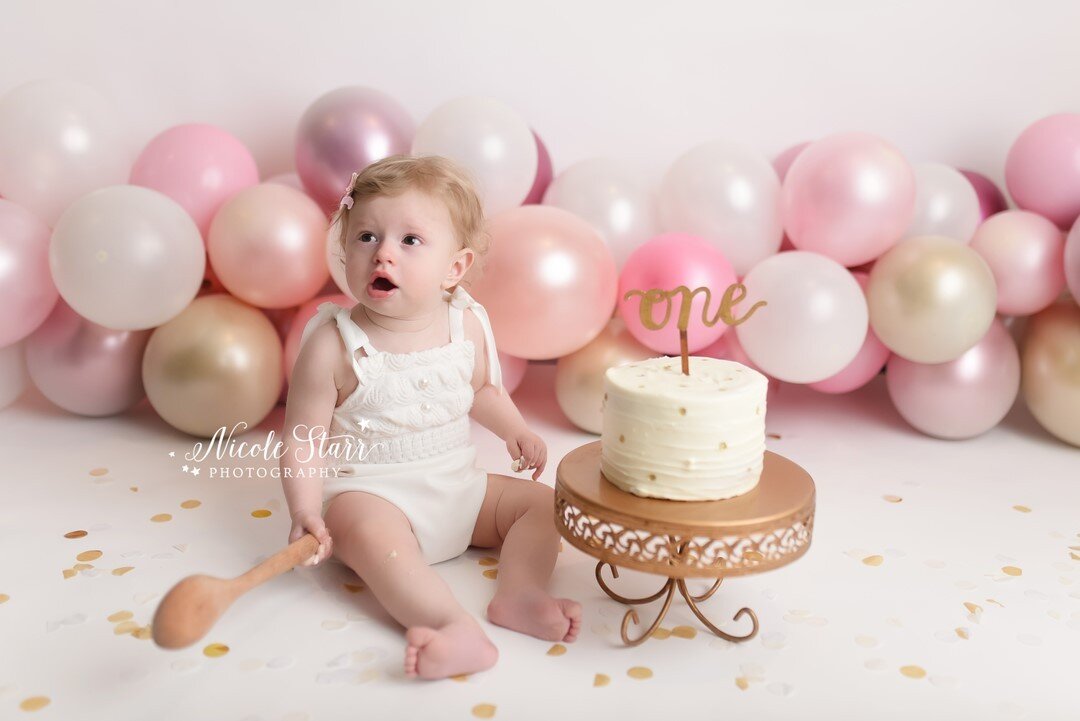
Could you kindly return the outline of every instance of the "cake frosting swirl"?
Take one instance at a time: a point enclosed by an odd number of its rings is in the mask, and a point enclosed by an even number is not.
[[[768,382],[766,376],[738,362],[699,356],[689,356],[689,375],[683,374],[681,357],[662,356],[609,368],[605,374],[601,442],[601,472],[606,479],[623,490],[640,496],[687,501],[719,500],[746,493],[756,487],[762,471],[765,447],[765,419]]]

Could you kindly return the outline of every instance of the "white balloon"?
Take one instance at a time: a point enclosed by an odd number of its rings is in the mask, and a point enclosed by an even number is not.
[[[126,182],[135,156],[135,148],[129,144],[130,134],[113,105],[93,88],[78,82],[60,79],[46,79],[29,82],[13,89],[0,99],[0,194],[30,210],[52,227],[72,200],[98,188]]]
[[[483,97],[461,97],[437,107],[417,128],[411,148],[412,155],[442,155],[456,161],[472,174],[486,214],[490,215],[521,205],[529,193],[536,179],[539,155],[535,137],[527,124],[513,109],[494,99]]]
[[[26,389],[29,377],[25,359],[25,340],[23,340],[0,348],[0,408],[6,407],[18,399]]]
[[[579,162],[569,167],[554,178],[544,193],[543,204],[559,207],[574,213],[594,226],[608,245],[620,269],[632,251],[656,234],[654,199],[650,190],[642,178],[622,162],[606,158],[594,158]]]
[[[661,230],[672,232],[685,232],[703,237],[718,247],[733,266],[738,276],[743,276],[755,265],[779,250],[783,237],[781,210],[781,183],[773,166],[763,155],[746,146],[726,141],[713,141],[696,146],[676,160],[664,175],[658,195]]]
[[[735,307],[734,316],[743,317],[757,301],[765,301],[768,305],[760,307],[746,320],[735,327],[738,339],[748,357],[763,372],[780,380],[798,383],[812,383],[829,378],[845,368],[856,356],[863,344],[868,330],[868,308],[862,289],[853,275],[837,262],[825,256],[807,251],[789,251],[770,257],[753,268],[743,281],[748,295]]]
[[[61,296],[80,315],[97,324],[117,330],[141,330],[158,326],[178,315],[196,296],[205,273],[206,254],[199,230],[189,214],[175,201],[160,192],[138,186],[120,185],[97,190],[78,199],[64,212],[54,228],[49,251],[50,269]]]
[[[916,189],[915,208],[911,223],[903,237],[931,235],[944,236],[966,244],[970,242],[981,220],[981,212],[978,197],[971,183],[957,170],[943,163],[913,163]]]

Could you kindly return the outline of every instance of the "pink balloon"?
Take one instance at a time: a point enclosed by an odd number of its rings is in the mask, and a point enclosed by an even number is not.
[[[59,295],[51,274],[49,263],[49,247],[51,232],[48,226],[28,210],[10,200],[0,199],[0,347],[11,345],[26,337],[42,324],[56,305]]]
[[[500,351],[498,354],[502,373],[502,383],[508,394],[512,393],[518,388],[522,381],[527,370],[529,362],[528,360],[509,355]]]
[[[318,98],[304,113],[300,121],[296,140],[295,165],[304,187],[317,204],[328,214],[336,208],[353,172],[359,171],[376,161],[394,154],[410,154],[416,124],[404,108],[392,97],[375,89],[357,86],[348,86],[331,91]]]
[[[648,348],[669,355],[681,354],[680,334],[677,323],[682,305],[681,297],[676,296],[671,299],[669,320],[663,328],[654,331],[643,325],[640,318],[641,294],[625,299],[627,292],[633,289],[644,291],[657,288],[668,292],[683,284],[690,290],[704,286],[710,290],[711,298],[707,309],[703,292],[693,297],[687,330],[688,352],[692,354],[715,343],[729,328],[722,320],[710,328],[702,321],[705,312],[710,319],[716,315],[725,292],[729,286],[737,282],[733,266],[715,245],[700,237],[683,233],[667,233],[655,237],[635,249],[627,259],[619,280],[617,303],[620,314],[632,336]],[[653,322],[661,322],[669,306],[665,301],[653,304]],[[733,314],[739,315],[737,306]]]
[[[553,167],[549,152],[538,134],[533,130],[533,135],[536,141],[538,153],[538,167],[535,181],[523,204],[540,204],[548,187],[553,180]]]
[[[26,357],[29,374],[37,388],[53,403],[73,413],[89,416],[105,416],[120,413],[140,401],[145,395],[142,379],[142,361],[145,348],[153,329],[135,331],[113,330],[94,323],[80,316],[61,299],[47,319],[26,341]]]
[[[795,159],[804,149],[810,145],[810,142],[803,142],[790,147],[783,151],[772,160],[772,164],[782,184],[785,179],[787,173]],[[782,252],[796,249],[792,243],[786,232],[783,235],[781,246],[778,252]]]
[[[246,146],[231,134],[213,125],[192,123],[172,127],[155,136],[140,153],[131,170],[129,183],[159,191],[179,203],[192,217],[205,241],[212,218],[223,203],[239,191],[259,183],[258,168],[252,155]]]
[[[1062,113],[1043,118],[1028,126],[1019,136],[1008,151],[1005,168],[1006,186],[1016,205],[1044,216],[1063,229],[1069,229],[1080,213],[1080,114]]]
[[[290,381],[293,370],[300,348],[300,342],[303,331],[310,319],[315,316],[318,306],[325,302],[332,302],[344,308],[352,309],[356,305],[355,301],[343,294],[334,294],[317,297],[301,305],[291,317],[289,328],[285,337],[284,346],[284,377],[286,384]]]
[[[1044,217],[1025,210],[1007,210],[993,215],[980,225],[969,244],[989,265],[997,284],[997,312],[1007,315],[1031,315],[1045,308],[1055,301],[1065,286],[1063,262],[1065,238],[1061,230]]]
[[[487,227],[491,237],[490,249],[482,262],[483,270],[472,288],[467,281],[464,286],[487,310],[499,350],[527,360],[557,358],[584,347],[602,331],[612,316],[618,280],[615,262],[609,247],[594,228],[576,215],[557,207],[542,205],[524,205],[498,213],[489,219]]]
[[[981,217],[981,221],[994,214],[1007,209],[1008,205],[1005,196],[995,183],[985,176],[977,172],[958,168],[959,172],[969,181],[975,190],[979,201]]]
[[[813,142],[796,157],[788,171],[783,186],[783,216],[785,230],[796,248],[820,253],[846,266],[855,266],[877,258],[899,240],[910,224],[915,208],[915,177],[911,166],[897,148],[884,140],[865,133],[849,132],[831,135]]]
[[[1080,304],[1080,234],[1079,223],[1075,223],[1067,238],[1064,254],[1064,271],[1068,287],[1073,298]]]
[[[856,356],[844,369],[828,379],[809,384],[810,387],[820,392],[835,394],[847,393],[862,387],[880,373],[891,355],[891,351],[879,340],[872,328],[868,326],[866,339]],[[865,294],[869,275],[865,272],[852,272]]]
[[[991,429],[1003,419],[1015,401],[1020,385],[1020,357],[1014,341],[999,318],[995,318],[985,337],[957,359],[942,364],[919,364],[894,354],[887,364],[886,381],[889,394],[900,415],[912,426],[926,434],[947,439],[971,438]]]

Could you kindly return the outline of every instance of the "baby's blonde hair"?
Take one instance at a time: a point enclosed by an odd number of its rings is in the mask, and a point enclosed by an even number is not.
[[[465,277],[472,280],[480,271],[481,260],[487,252],[490,241],[485,227],[482,205],[472,179],[466,170],[448,158],[441,156],[411,156],[399,154],[386,157],[365,167],[345,193],[354,199],[354,206],[376,197],[394,197],[410,189],[418,189],[442,201],[447,207],[458,242],[458,249],[469,248],[476,252],[474,262]],[[342,204],[330,218],[331,228],[338,226],[338,242],[343,258],[350,209]]]

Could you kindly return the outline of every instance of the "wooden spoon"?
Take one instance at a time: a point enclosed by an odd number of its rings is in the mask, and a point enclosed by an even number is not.
[[[158,606],[151,624],[153,641],[159,646],[165,648],[180,648],[188,646],[202,638],[230,605],[242,594],[265,581],[293,568],[314,555],[320,544],[314,535],[308,533],[242,575],[231,579],[223,579],[203,574],[190,575],[175,584],[164,597]]]

